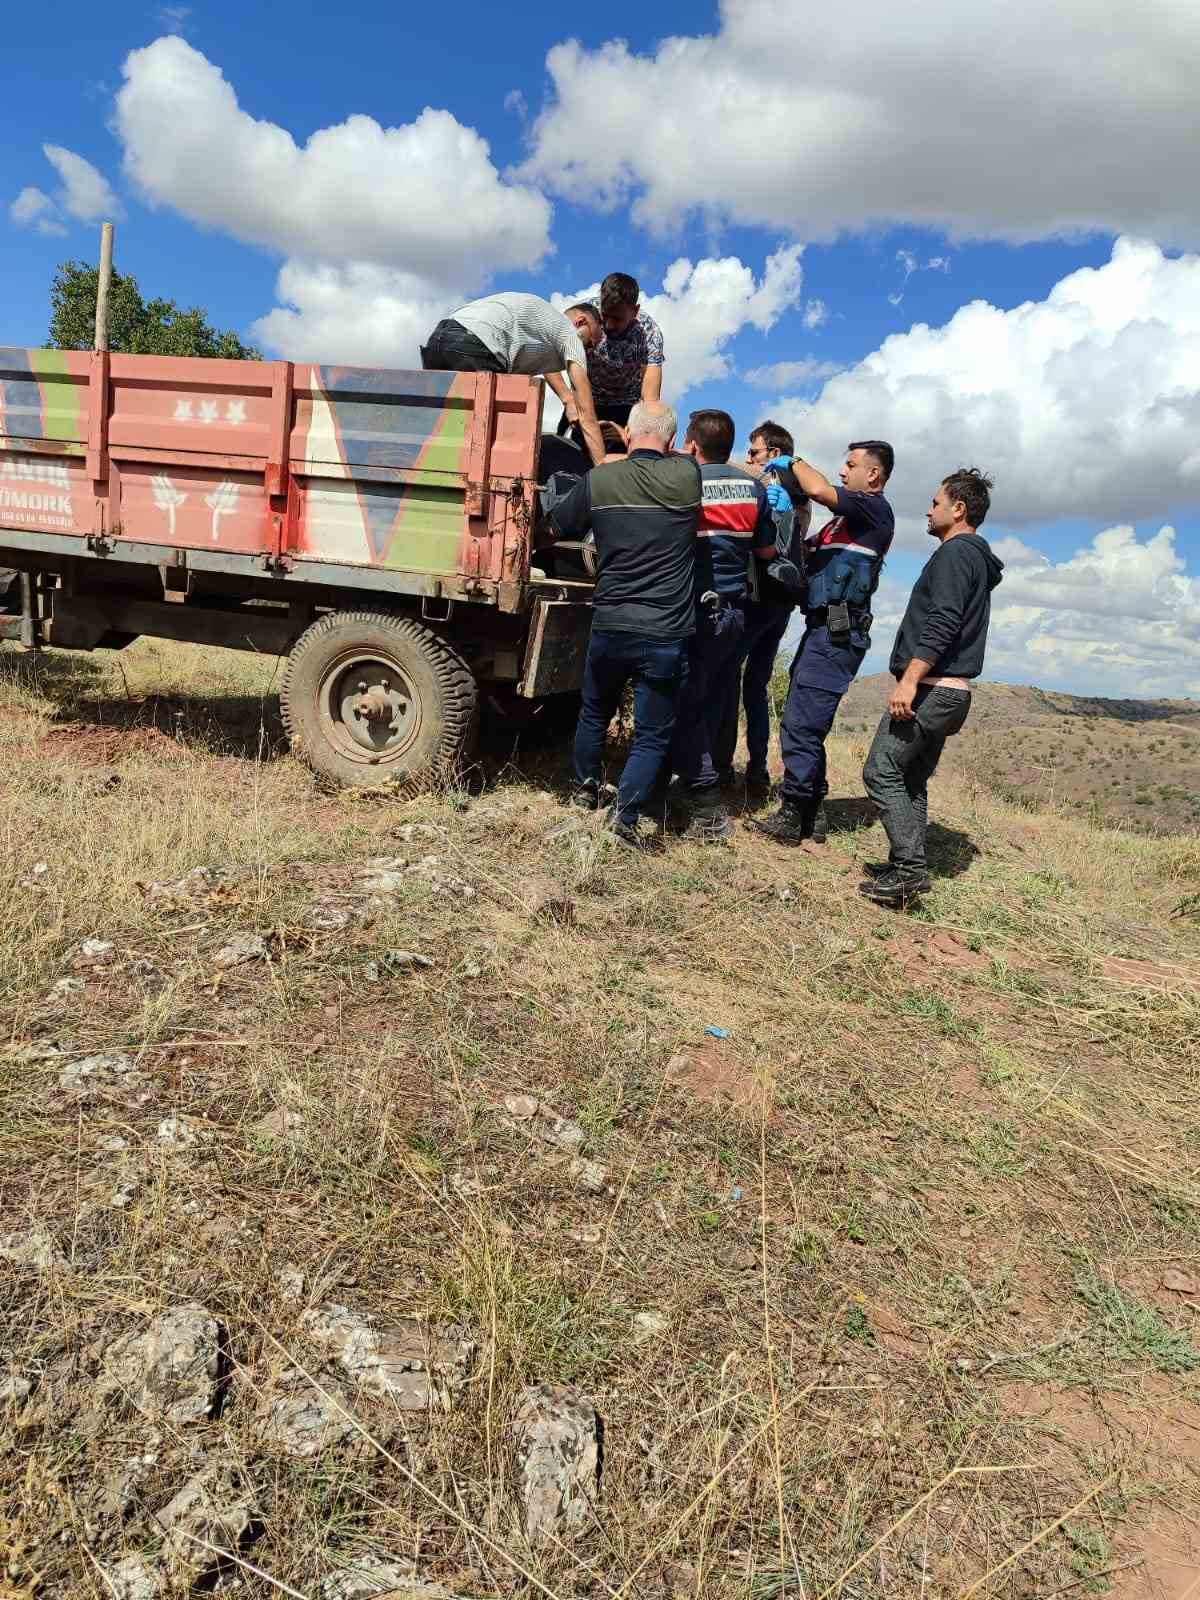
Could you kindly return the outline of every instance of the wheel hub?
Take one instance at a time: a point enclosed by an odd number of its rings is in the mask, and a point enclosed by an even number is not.
[[[407,741],[412,734],[416,713],[410,688],[396,669],[383,663],[360,664],[344,672],[333,697],[339,720],[346,733],[357,746],[376,755],[386,754]]]

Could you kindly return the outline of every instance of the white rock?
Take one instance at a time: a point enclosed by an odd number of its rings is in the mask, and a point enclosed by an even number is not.
[[[274,1273],[281,1297],[286,1301],[295,1302],[303,1300],[305,1293],[305,1277],[301,1268],[291,1263],[285,1263]]]
[[[539,1109],[539,1103],[534,1097],[527,1095],[510,1095],[504,1097],[503,1106],[510,1116],[518,1120],[527,1120],[536,1115]]]
[[[128,1141],[120,1135],[113,1134],[105,1136],[99,1140],[99,1148],[106,1153],[118,1153],[128,1149]]]
[[[400,948],[391,948],[386,951],[384,958],[386,965],[391,969],[395,970],[419,968],[425,969],[432,968],[434,964],[433,960],[424,954]]]
[[[206,1137],[206,1130],[193,1118],[186,1116],[170,1116],[160,1121],[156,1133],[156,1139],[159,1145],[169,1151],[178,1151],[194,1147]]]
[[[77,1059],[69,1063],[60,1074],[58,1082],[61,1090],[88,1095],[103,1089],[128,1089],[140,1083],[143,1077],[136,1071],[133,1059],[127,1055],[118,1053],[103,1053]]]
[[[83,941],[79,949],[77,959],[82,964],[102,965],[111,963],[115,954],[115,945],[113,941],[96,938],[90,938]]]
[[[411,1585],[415,1580],[415,1568],[411,1562],[384,1558],[368,1552],[345,1557],[345,1565],[324,1579],[321,1585],[322,1600],[374,1600],[375,1596],[390,1595]]]
[[[638,1344],[645,1343],[660,1337],[667,1332],[669,1325],[667,1317],[659,1311],[643,1311],[635,1314],[632,1320],[633,1328],[633,1343]]]
[[[601,1163],[574,1156],[569,1164],[568,1171],[580,1188],[592,1193],[603,1193],[608,1183],[609,1169]]]
[[[344,1394],[336,1386],[325,1383],[319,1387],[298,1370],[290,1369],[277,1378],[262,1410],[264,1440],[297,1458],[312,1458],[339,1444],[356,1432]]]
[[[255,1513],[254,1503],[236,1468],[227,1461],[217,1460],[206,1465],[201,1472],[187,1482],[165,1507],[155,1514],[155,1521],[165,1533],[164,1554],[174,1563],[205,1571],[219,1564],[220,1552],[236,1552],[249,1530]]]
[[[110,1600],[155,1600],[166,1589],[167,1575],[161,1567],[150,1563],[140,1555],[130,1555],[113,1564],[103,1565],[101,1569],[106,1582],[106,1593]]]
[[[251,1126],[250,1132],[263,1139],[292,1144],[301,1143],[306,1118],[298,1111],[290,1108],[280,1107],[264,1116]]]
[[[32,1391],[32,1385],[30,1381],[22,1376],[14,1374],[0,1380],[0,1405],[18,1405],[28,1398]]]
[[[591,1520],[590,1503],[597,1489],[599,1458],[599,1421],[596,1409],[572,1388],[542,1384],[525,1390],[518,1399],[511,1426],[518,1465],[518,1494],[523,1527],[530,1541],[558,1538],[587,1526]]]
[[[448,1409],[455,1394],[464,1386],[475,1356],[475,1343],[461,1326],[433,1327],[413,1319],[376,1329],[348,1307],[333,1303],[307,1311],[299,1321],[307,1336],[326,1347],[350,1378],[367,1390],[389,1399],[402,1410]]]
[[[64,1268],[67,1264],[49,1233],[38,1229],[0,1234],[0,1259],[13,1265],[32,1268],[38,1272]]]
[[[214,1411],[220,1374],[221,1325],[203,1306],[193,1303],[159,1314],[144,1330],[128,1333],[111,1345],[105,1354],[97,1390],[97,1398],[120,1397],[146,1415],[181,1425],[209,1418]]]
[[[73,977],[62,977],[52,985],[50,993],[52,997],[65,998],[83,993],[86,987],[85,981],[81,978]]]
[[[229,942],[218,950],[214,958],[214,965],[221,970],[226,970],[245,963],[266,959],[268,954],[266,942],[262,935],[250,932],[239,932],[232,937]]]

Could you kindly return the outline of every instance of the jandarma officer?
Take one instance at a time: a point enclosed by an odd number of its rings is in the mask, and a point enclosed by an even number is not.
[[[894,534],[894,513],[883,492],[894,466],[894,450],[882,440],[852,442],[840,475],[842,487],[835,487],[820,471],[797,456],[777,456],[767,465],[777,471],[790,469],[802,492],[835,514],[807,543],[808,594],[805,603],[805,630],[791,668],[789,692],[781,722],[780,741],[785,771],[780,809],[764,819],[750,819],[746,824],[779,843],[824,842],[823,800],[828,791],[825,742],[840,701],[856,675],[869,648],[870,602]]]

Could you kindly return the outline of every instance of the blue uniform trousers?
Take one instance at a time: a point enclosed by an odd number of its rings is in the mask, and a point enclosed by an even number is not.
[[[744,628],[743,605],[723,601],[716,609],[698,608],[697,629],[691,640],[687,685],[680,698],[670,764],[692,790],[715,789],[720,782],[712,754],[731,677],[736,674],[739,648]]]
[[[791,604],[779,605],[750,602],[746,608],[744,629],[736,667],[729,681],[713,752],[713,761],[719,773],[732,769],[736,749],[740,701],[745,710],[748,772],[766,773],[770,738],[769,687],[781,643],[795,609]]]
[[[785,771],[781,792],[785,801],[802,807],[819,801],[828,793],[825,741],[841,699],[856,675],[869,647],[869,636],[861,628],[852,627],[849,637],[840,642],[831,639],[822,613],[810,618],[791,667],[789,692],[781,722],[780,739]]]
[[[593,628],[586,661],[581,710],[573,750],[576,783],[600,783],[607,730],[617,711],[626,685],[632,682],[634,701],[634,736],[618,788],[617,815],[622,823],[633,827],[651,795],[657,789],[675,725],[677,707],[688,673],[688,640],[653,638],[631,633]]]

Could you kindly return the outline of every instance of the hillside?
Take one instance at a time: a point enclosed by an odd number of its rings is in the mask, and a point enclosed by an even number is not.
[[[931,1600],[1109,1595],[1125,1600],[1185,1600],[1200,1564],[1200,839],[1097,830],[1081,817],[1009,804],[952,765],[932,792],[934,889],[919,914],[897,918],[856,897],[857,865],[881,850],[857,784],[866,736],[845,730],[831,741],[835,831],[827,848],[784,853],[740,830],[734,849],[683,845],[634,859],[559,803],[565,768],[555,752],[521,757],[442,797],[324,796],[284,751],[269,693],[277,664],[143,641],[119,656],[0,653],[4,821],[0,1090],[0,1426],[0,1594],[152,1600],[172,1581],[258,1597],[583,1596],[616,1600]]]
[[[979,685],[968,725],[946,750],[947,766],[966,781],[979,783],[1020,804],[1066,805],[1101,825],[1131,826],[1144,831],[1168,832],[1200,829],[1200,702],[1193,700],[1125,700],[1077,696],[1027,687],[985,682]],[[892,680],[883,673],[856,682],[839,712],[838,727],[848,732],[864,733],[875,728]]]

